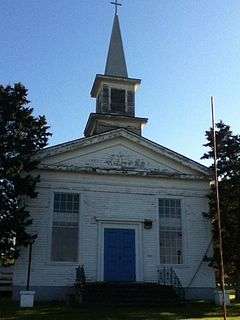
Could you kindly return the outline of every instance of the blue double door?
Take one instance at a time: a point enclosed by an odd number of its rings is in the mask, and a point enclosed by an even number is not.
[[[125,229],[105,228],[104,231],[104,281],[109,281],[116,282],[114,281],[123,282],[130,282],[136,280],[136,263],[135,240],[135,229]]]

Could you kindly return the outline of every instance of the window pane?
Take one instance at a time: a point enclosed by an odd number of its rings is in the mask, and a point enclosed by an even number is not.
[[[52,261],[63,261],[68,262],[66,261],[72,262],[77,261],[78,245],[78,227],[53,227],[52,230]]]

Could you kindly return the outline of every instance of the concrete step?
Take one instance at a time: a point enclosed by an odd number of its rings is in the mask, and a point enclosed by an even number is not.
[[[156,284],[148,283],[87,283],[84,288],[82,292],[83,296],[83,302],[93,304],[105,304],[146,305],[156,305],[172,303],[176,303],[180,301],[180,300],[173,287]]]
[[[5,292],[12,291],[12,286],[13,272],[6,272],[1,270],[0,273],[0,292]]]

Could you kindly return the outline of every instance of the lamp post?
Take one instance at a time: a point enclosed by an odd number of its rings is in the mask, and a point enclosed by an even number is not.
[[[33,237],[29,243],[29,248],[28,261],[27,280],[26,286],[26,290],[22,291],[20,291],[20,306],[23,307],[29,307],[29,308],[33,307],[34,301],[35,291],[30,291],[30,284],[31,272],[32,254],[32,247],[35,241],[36,237]]]
[[[29,249],[28,264],[27,280],[26,290],[29,291],[30,285],[31,268],[32,258],[32,247],[35,241],[35,239],[32,239],[29,244]]]

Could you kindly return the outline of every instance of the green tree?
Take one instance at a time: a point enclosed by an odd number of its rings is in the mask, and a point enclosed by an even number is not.
[[[226,280],[228,283],[235,284],[237,288],[240,288],[240,135],[234,135],[229,126],[220,121],[216,126],[217,158],[217,165],[219,180],[219,187],[220,203],[223,243],[224,262],[226,275]],[[215,190],[213,185],[211,194],[209,196],[209,203],[210,207],[209,218],[211,219],[213,227],[214,245],[214,260],[219,271],[219,261],[218,232],[216,216],[216,211]],[[204,146],[209,148],[209,151],[203,155],[202,159],[213,159],[213,129],[211,128],[206,134],[207,142]],[[213,172],[215,166],[211,165],[210,168]]]
[[[27,98],[27,90],[22,84],[18,83],[13,86],[8,85],[6,86],[0,85],[0,262],[5,263],[10,260],[18,258],[20,246],[26,246],[36,235],[29,234],[26,227],[32,223],[31,217],[22,200],[23,198],[28,197],[34,198],[38,195],[35,190],[37,182],[39,182],[40,177],[32,174],[32,171],[37,167],[38,162],[32,158],[35,153],[47,145],[48,138],[51,134],[48,131],[48,127],[44,116],[33,117],[33,109],[29,105],[30,101]]]

